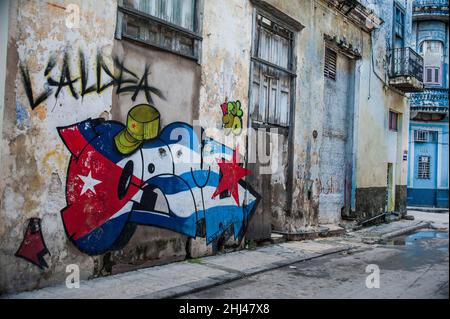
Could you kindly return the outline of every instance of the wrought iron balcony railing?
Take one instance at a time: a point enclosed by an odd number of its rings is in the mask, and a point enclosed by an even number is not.
[[[415,0],[413,3],[413,7],[415,8],[424,7],[448,7],[449,3],[449,0]]]
[[[423,91],[423,58],[411,48],[407,47],[404,48],[398,48],[391,50],[391,64],[389,76],[390,76],[390,84],[405,92]]]
[[[435,19],[448,21],[449,5],[449,0],[415,0],[413,3],[413,19],[420,20],[432,18]]]
[[[447,88],[426,88],[423,92],[411,94],[410,101],[411,109],[432,112],[444,112],[448,111],[449,103],[448,95],[449,91]]]

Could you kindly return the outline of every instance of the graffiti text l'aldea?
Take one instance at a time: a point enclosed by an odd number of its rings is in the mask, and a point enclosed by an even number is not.
[[[125,93],[132,94],[131,98],[134,102],[140,92],[144,93],[148,103],[153,104],[152,94],[164,99],[162,92],[153,86],[149,85],[148,78],[150,74],[149,66],[146,65],[141,76],[139,76],[124,65],[124,60],[117,57],[113,58],[115,68],[115,72],[112,72],[105,62],[102,54],[97,54],[96,61],[95,84],[88,86],[89,77],[88,62],[84,53],[79,50],[79,74],[75,75],[69,64],[70,57],[68,52],[65,52],[60,70],[60,74],[56,78],[53,72],[57,63],[56,56],[51,56],[44,71],[44,76],[47,78],[46,87],[39,90],[33,87],[29,71],[25,63],[20,63],[20,70],[25,90],[31,109],[34,109],[49,98],[53,93],[55,98],[58,98],[63,88],[67,88],[75,99],[83,98],[87,94],[95,92],[99,94],[111,86],[116,86],[116,94],[121,94]]]

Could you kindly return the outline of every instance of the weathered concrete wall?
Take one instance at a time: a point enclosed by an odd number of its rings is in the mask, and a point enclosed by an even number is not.
[[[3,125],[0,191],[1,196],[0,225],[1,246],[0,251],[0,292],[28,289],[65,281],[65,266],[72,263],[80,265],[82,278],[87,278],[93,274],[94,259],[80,253],[69,244],[60,216],[60,211],[65,205],[65,179],[69,155],[58,135],[56,127],[78,122],[90,117],[96,118],[111,111],[112,88],[107,89],[100,94],[93,94],[77,99],[67,89],[62,89],[57,98],[55,87],[49,97],[33,109],[27,96],[23,79],[19,66],[23,65],[23,71],[29,74],[35,101],[39,95],[47,89],[45,71],[50,58],[55,56],[55,64],[49,75],[58,82],[64,64],[63,59],[65,51],[70,52],[67,61],[73,73],[77,74],[78,47],[91,59],[96,57],[98,49],[106,56],[110,56],[112,51],[115,27],[116,9],[115,5],[105,6],[101,3],[84,0],[70,1],[82,8],[80,26],[97,25],[103,27],[79,28],[69,29],[65,24],[67,16],[65,9],[69,2],[61,1],[54,5],[40,1],[12,1],[9,18],[10,28],[8,43],[8,69],[6,85],[6,100]],[[29,218],[40,218],[42,222],[42,231],[47,247],[51,254],[45,256],[49,268],[43,271],[34,265],[14,256],[23,237]],[[88,68],[89,74],[96,74],[92,63]],[[79,83],[74,85],[79,91]]]
[[[393,1],[383,3],[369,1],[365,3],[379,16],[384,20],[384,24],[371,35],[363,31],[343,16],[320,1],[275,1],[266,1],[306,26],[298,35],[296,50],[297,62],[297,91],[295,113],[295,135],[293,206],[292,216],[285,218],[276,213],[277,224],[282,228],[291,231],[318,224],[321,214],[319,200],[326,182],[320,179],[320,167],[321,159],[331,155],[323,149],[324,125],[329,120],[324,110],[324,94],[323,59],[325,47],[324,35],[335,37],[339,40],[345,40],[363,56],[356,63],[353,92],[354,114],[354,147],[355,158],[352,164],[354,169],[353,192],[353,209],[360,218],[384,211],[387,175],[387,162],[392,161],[395,165],[395,185],[406,186],[407,163],[402,160],[402,153],[408,149],[407,132],[409,117],[408,100],[403,94],[388,88],[389,51],[392,37]],[[399,132],[389,139],[388,119],[389,109],[399,113],[401,118]],[[407,46],[411,33],[411,2],[403,1],[407,12],[406,30]],[[308,199],[306,185],[313,183],[312,196]],[[313,139],[313,131],[318,131],[318,137]],[[341,216],[336,216],[330,220],[338,221]]]
[[[149,84],[155,86],[163,93],[164,99],[154,95],[154,102],[160,112],[161,118],[161,126],[163,127],[173,122],[180,121],[193,124],[194,119],[198,118],[198,106],[200,83],[200,65],[195,61],[154,49],[148,46],[136,44],[129,41],[125,41],[115,40],[113,54],[124,58],[124,63],[129,70],[134,70],[139,76],[142,75],[146,65],[150,65],[148,80]],[[114,102],[112,109],[112,118],[125,123],[128,112],[132,106],[142,103],[147,103],[145,94],[139,94],[134,102],[130,99],[133,92],[128,94],[115,95]]]
[[[223,9],[206,4],[205,9],[209,21],[205,22],[204,44],[210,48],[201,58],[204,68],[196,61],[133,42],[115,40],[117,3],[113,2],[108,6],[80,0],[67,2],[14,1],[9,14],[8,70],[3,128],[0,194],[1,211],[0,292],[37,288],[65,280],[67,264],[75,264],[80,267],[82,279],[183,259],[188,255],[195,257],[212,253],[222,245],[224,231],[235,245],[243,235],[243,221],[249,217],[257,204],[258,194],[248,189],[245,184],[229,176],[239,168],[243,177],[250,173],[238,166],[232,154],[236,144],[222,145],[224,119],[221,104],[226,101],[239,101],[242,123],[247,118],[249,60],[251,20],[250,5],[222,3]],[[123,153],[115,139],[141,125],[153,127],[157,123],[157,136],[148,137],[133,153]],[[141,103],[153,105],[145,107],[146,112],[157,112],[156,120],[138,119],[140,114],[130,115],[130,109]],[[79,26],[67,27],[70,5],[76,6],[81,16]],[[242,26],[248,31],[248,38],[221,37],[234,25],[237,34]],[[192,127],[199,118],[209,136],[217,138],[217,142],[203,136]],[[245,138],[239,139],[240,153],[245,154]],[[242,15],[243,26],[235,24],[237,14]],[[222,194],[227,188],[232,194]]]
[[[233,143],[239,146],[240,155],[246,154],[246,149],[245,133],[227,140],[223,133],[222,114],[220,105],[226,101],[241,101],[243,114],[242,121],[244,129],[248,121],[248,103],[252,25],[252,7],[249,1],[233,0],[229,1],[204,1],[204,14],[202,50],[201,62],[202,68],[199,109],[199,119],[201,126],[206,128],[206,132],[217,140],[226,144]]]
[[[363,62],[360,69],[358,124],[358,133],[356,185],[356,204],[355,208],[359,219],[385,212],[386,198],[381,194],[386,194],[387,176],[387,162],[394,163],[395,185],[400,187],[406,185],[407,171],[407,161],[403,161],[403,153],[408,151],[408,137],[407,128],[409,124],[409,106],[407,96],[388,87],[389,49],[392,45],[393,1],[388,1],[382,5],[375,5],[371,6],[379,16],[383,18],[384,24],[378,29],[373,32],[372,39],[368,38],[364,43],[365,50],[363,56]],[[411,2],[404,2],[406,10],[406,46],[408,46],[411,35]],[[399,127],[397,133],[389,132],[389,110],[399,113]],[[404,197],[396,199],[395,207],[399,207]],[[372,55],[374,60],[372,65]]]
[[[242,129],[248,127],[250,69],[254,4],[249,1],[203,1],[202,48],[199,62],[127,41],[115,39],[117,3],[113,2],[108,6],[87,0],[69,1],[81,8],[80,28],[67,28],[66,23],[68,1],[51,2],[12,0],[9,18],[8,66],[0,168],[2,179],[0,183],[0,292],[29,289],[65,281],[67,264],[80,265],[82,279],[182,259],[187,255],[196,257],[212,253],[223,244],[223,231],[233,223],[235,236],[229,235],[228,245],[236,245],[241,225],[218,207],[219,200],[238,216],[245,218],[242,206],[254,205],[258,196],[243,184],[236,184],[238,195],[216,193],[211,185],[205,190],[191,184],[192,198],[167,202],[184,214],[211,208],[218,217],[190,219],[188,226],[170,227],[161,221],[130,229],[128,223],[121,235],[130,233],[119,243],[101,243],[102,234],[94,233],[82,238],[76,231],[92,230],[89,215],[79,224],[78,210],[73,220],[64,219],[75,211],[68,206],[77,205],[74,199],[88,191],[91,199],[100,180],[91,172],[106,174],[92,159],[96,152],[77,144],[81,135],[72,136],[73,132],[95,133],[88,143],[92,146],[100,139],[99,152],[117,158],[116,163],[124,172],[131,160],[131,172],[142,177],[139,181],[128,178],[138,197],[147,185],[133,186],[160,173],[176,179],[193,168],[175,162],[186,150],[182,136],[146,141],[138,152],[125,156],[113,152],[106,140],[123,127],[132,106],[150,101],[140,89],[133,100],[133,91],[119,92],[121,85],[107,73],[124,72],[128,79],[135,73],[134,85],[144,78],[152,87],[153,105],[159,111],[161,128],[179,128],[191,138],[197,137],[190,127],[198,119],[208,136],[225,145],[220,154],[203,152],[202,157],[214,157],[209,169],[219,177],[218,155],[227,159],[226,167],[240,170],[233,161],[233,151],[238,144],[241,162],[245,162],[247,143],[245,132],[227,134],[224,125],[223,102],[240,101]],[[342,67],[350,84],[349,99],[340,101],[354,111],[353,133],[348,138],[348,161],[353,168],[353,208],[360,217],[370,216],[384,209],[387,161],[395,161],[397,198],[403,197],[402,189],[406,182],[406,166],[401,156],[407,145],[408,110],[406,97],[387,88],[386,26],[372,37],[322,1],[292,1],[266,0],[305,27],[295,38],[295,59],[297,71],[293,133],[293,189],[287,189],[288,172],[285,161],[281,168],[269,178],[272,194],[267,227],[293,232],[317,226],[321,222],[339,222],[341,216],[335,211],[321,214],[320,202],[328,181],[322,180],[321,165],[330,155],[324,146],[325,132],[330,121],[325,102],[333,90],[325,88],[324,70],[325,36],[346,41],[363,58],[349,62],[350,67]],[[44,261],[49,266],[40,268],[14,256],[25,233],[30,217],[32,227],[40,226],[46,245],[42,249]],[[388,120],[389,108],[402,114],[401,130],[389,139]],[[109,201],[120,192],[114,184],[107,196]],[[116,183],[118,178],[112,165],[110,184]],[[287,197],[292,192],[292,213],[288,212]],[[75,168],[81,169],[85,183],[81,185]],[[287,138],[280,141],[282,152],[287,153]],[[392,18],[392,12],[386,9],[378,14]],[[216,231],[209,234],[202,220]],[[139,225],[148,217],[134,217]],[[100,117],[106,121],[89,121]],[[67,205],[68,213],[60,212]]]
[[[294,158],[293,162],[294,178],[292,212],[291,216],[275,214],[274,219],[278,229],[294,232],[307,227],[317,225],[320,213],[319,200],[321,191],[320,170],[320,161],[323,138],[323,127],[326,116],[324,112],[324,94],[323,59],[325,47],[324,35],[336,36],[341,39],[345,37],[358,48],[360,33],[358,29],[345,22],[331,10],[326,7],[323,3],[314,1],[266,1],[299,22],[306,27],[297,35],[295,52],[297,67],[296,92],[294,122]],[[317,138],[313,138],[313,130],[318,132]],[[310,194],[308,194],[308,185],[312,185]]]

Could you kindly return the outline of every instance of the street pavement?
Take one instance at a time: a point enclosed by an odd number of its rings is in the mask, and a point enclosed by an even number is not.
[[[279,298],[291,299],[295,298],[336,299],[409,299],[413,298],[428,299],[439,299],[448,298],[449,290],[448,282],[449,278],[448,257],[448,237],[437,237],[410,239],[407,245],[399,246],[390,244],[356,249],[311,260],[302,262],[216,287],[181,297],[191,299],[202,298],[218,298],[222,299],[245,298],[255,299],[262,298],[266,299]],[[368,265],[376,265],[380,273],[378,287],[368,288],[366,284],[367,276],[372,273],[373,269],[369,268],[370,273],[365,272]],[[425,237],[431,233],[422,231],[416,234],[426,233]]]
[[[86,299],[105,298],[288,298],[448,298],[448,213],[428,213],[412,211],[408,214],[414,216],[415,220],[402,220],[349,232],[345,236],[324,238],[313,240],[287,242],[258,248],[254,250],[245,250],[164,265],[81,282],[79,288],[68,289],[65,284],[12,295],[0,296],[0,298],[43,298],[62,299],[81,298]],[[373,279],[377,272],[374,266],[379,270],[379,288],[368,288],[366,284],[368,276]],[[372,280],[368,286],[376,286],[377,280]]]

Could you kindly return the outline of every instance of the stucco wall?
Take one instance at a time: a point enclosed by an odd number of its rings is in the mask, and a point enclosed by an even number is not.
[[[357,201],[366,200],[381,209],[381,202],[380,192],[385,193],[386,185],[387,164],[389,156],[395,158],[396,168],[396,185],[406,185],[407,162],[402,161],[401,153],[408,149],[408,134],[404,134],[407,130],[409,119],[408,101],[405,95],[389,88],[387,71],[389,66],[388,53],[392,31],[393,7],[392,0],[382,4],[369,2],[368,4],[385,23],[371,35],[361,30],[342,15],[329,8],[322,1],[266,1],[300,22],[305,28],[299,33],[296,50],[298,75],[297,80],[297,92],[295,112],[295,135],[293,209],[293,216],[285,222],[292,231],[305,226],[316,225],[321,212],[317,202],[321,193],[319,172],[321,157],[329,155],[321,151],[323,126],[327,119],[324,113],[324,79],[323,74],[324,34],[340,39],[344,39],[362,54],[362,58],[356,62],[354,95],[355,143],[353,150],[355,154],[354,166],[355,170],[354,191],[353,195],[355,200],[357,188],[369,191]],[[388,118],[389,108],[401,114],[402,121],[397,138],[389,139]],[[308,201],[305,195],[305,183],[308,179],[314,182],[312,199]],[[406,2],[408,11],[406,31],[411,27],[411,4]],[[312,135],[313,130],[318,130],[318,136],[315,140]],[[405,37],[410,39],[410,30]],[[371,194],[370,188],[376,190]]]
[[[231,149],[238,145],[243,163],[246,152],[246,135],[242,133],[230,139],[224,134],[222,102],[239,100],[243,111],[242,124],[244,129],[248,126],[250,69],[254,5],[249,1],[203,1],[202,48],[199,62],[127,41],[115,40],[117,4],[113,2],[108,6],[87,0],[69,1],[81,8],[80,28],[67,28],[65,9],[69,2],[11,1],[5,108],[1,143],[0,222],[0,292],[29,289],[64,281],[66,264],[80,265],[82,279],[185,258],[187,253],[194,257],[211,253],[215,250],[202,239],[194,240],[174,232],[155,227],[139,226],[126,246],[112,253],[89,256],[75,247],[72,239],[67,236],[60,212],[66,205],[66,181],[71,153],[58,134],[57,128],[94,118],[124,122],[131,107],[149,100],[141,91],[133,101],[131,92],[119,93],[117,84],[85,93],[86,89],[96,85],[99,75],[96,65],[102,64],[100,85],[112,81],[106,73],[123,69],[129,78],[134,71],[139,79],[144,76],[165,98],[153,95],[155,105],[161,116],[161,128],[180,120],[190,125],[198,119],[210,137],[230,147],[226,160],[231,161]],[[319,200],[326,182],[321,180],[320,166],[329,155],[323,145],[324,133],[329,116],[325,109],[324,55],[326,35],[346,42],[363,57],[354,60],[348,77],[351,82],[350,98],[344,103],[351,103],[355,122],[350,151],[353,169],[353,208],[373,206],[376,213],[381,207],[386,187],[386,169],[388,161],[396,161],[396,185],[406,185],[406,165],[401,156],[407,148],[407,131],[409,115],[406,96],[387,88],[387,66],[386,49],[390,26],[388,22],[371,36],[321,1],[292,1],[266,0],[305,27],[295,37],[295,61],[297,70],[293,132],[293,189],[286,189],[287,169],[281,169],[270,178],[274,191],[272,201],[273,224],[286,231],[293,232],[318,225],[321,215]],[[44,256],[48,268],[41,269],[14,255],[24,235],[29,218],[40,218],[43,237],[50,253]],[[389,108],[402,114],[401,131],[389,138],[388,121]],[[288,192],[292,192],[292,214],[286,214],[286,200]],[[322,222],[339,222],[340,215],[322,217]],[[386,8],[378,13],[390,21],[393,11]],[[48,84],[49,77],[64,84],[59,88]],[[51,92],[38,103],[37,98],[51,88]],[[287,140],[282,141],[285,154]],[[210,195],[206,202],[215,203]],[[80,74],[84,71],[84,86]],[[68,84],[73,81],[73,92]],[[176,206],[188,205],[181,201]]]
[[[88,191],[95,195],[96,187],[87,185],[85,179],[90,183],[108,185],[94,177],[83,175],[84,186],[77,191],[77,183],[69,182],[78,172],[70,170],[88,162],[91,170],[100,175],[102,166],[95,168],[94,152],[81,150],[75,141],[81,138],[70,134],[82,130],[86,134],[92,126],[97,135],[90,144],[113,128],[126,122],[128,113],[133,106],[142,103],[150,103],[158,110],[161,130],[169,126],[180,126],[183,132],[175,130],[164,138],[179,140],[183,133],[193,134],[190,128],[199,118],[209,136],[220,142],[223,136],[221,103],[227,101],[241,101],[244,123],[247,116],[251,16],[249,4],[222,2],[222,8],[215,7],[209,2],[200,12],[208,17],[203,28],[204,45],[211,49],[204,50],[199,62],[130,41],[115,40],[117,3],[107,5],[82,0],[69,3],[78,7],[81,15],[79,27],[69,28],[67,24],[69,2],[14,1],[9,16],[8,72],[3,130],[0,193],[1,207],[0,292],[33,289],[66,280],[66,265],[75,264],[80,267],[82,279],[183,259],[188,255],[195,257],[213,252],[218,243],[211,243],[218,234],[214,229],[234,223],[235,239],[241,234],[237,219],[225,216],[220,224],[215,216],[224,216],[218,210],[209,219],[208,245],[196,223],[189,230],[181,221],[181,231],[163,230],[168,227],[137,226],[132,237],[126,238],[127,245],[111,251],[77,242],[77,235],[70,228],[79,227],[69,220],[64,220],[64,210],[75,204],[72,197],[78,198]],[[170,162],[163,159],[163,150],[171,152],[171,158],[183,156],[184,148],[164,148],[164,142],[159,147],[159,157],[152,164],[152,159],[138,153],[130,156],[130,160],[142,161],[142,174],[147,176]],[[257,193],[247,192],[244,183],[236,184],[240,196],[225,196],[218,205],[229,203],[237,209],[228,216],[252,212],[246,205],[255,205]],[[213,198],[218,195],[206,193],[202,202],[200,190],[192,190],[197,209],[203,204],[213,209],[217,203]],[[21,251],[20,242],[26,236],[34,236],[40,246]],[[209,151],[232,162],[232,149],[222,148],[217,146]],[[188,210],[191,203],[184,199],[172,204],[172,209]],[[247,37],[232,37],[228,32],[232,26],[237,34],[242,28],[247,30]],[[245,138],[229,146],[240,145],[240,154],[245,154]],[[210,168],[218,177],[219,167],[214,158]],[[147,85],[151,87],[152,102],[144,92]],[[107,144],[99,145],[100,151],[109,152]],[[103,198],[103,204],[117,195],[115,188],[110,198]],[[193,237],[200,235],[196,241],[180,234],[184,232]],[[148,142],[146,153],[152,153],[152,142]],[[102,235],[97,232],[88,241],[99,239]],[[180,166],[173,165],[173,170],[177,172],[185,169]],[[201,192],[212,192],[214,187],[207,186]],[[36,235],[28,231],[34,227],[39,227]],[[83,227],[91,227],[88,216]],[[234,23],[240,14],[241,26]],[[100,117],[105,122],[89,121]],[[115,183],[112,170],[110,184]],[[224,42],[224,34],[230,35]]]
[[[242,121],[244,129],[248,120],[248,103],[252,22],[252,7],[249,1],[232,0],[230,1],[204,1],[204,10],[203,35],[201,62],[202,66],[199,109],[198,118],[201,126],[206,129],[207,134],[228,145],[239,145],[240,154],[244,156],[246,149],[245,133],[227,140],[222,129],[222,114],[220,105],[226,101],[241,101],[243,113]]]
[[[67,14],[64,9],[67,3],[51,5],[41,1],[11,1],[8,57],[8,71],[6,85],[6,101],[3,126],[1,173],[2,178],[0,182],[1,210],[0,236],[2,244],[0,251],[0,291],[19,289],[28,289],[63,281],[66,275],[65,268],[67,264],[76,263],[80,265],[83,278],[93,274],[94,260],[78,252],[68,243],[59,212],[65,205],[64,187],[69,154],[59,137],[56,127],[67,125],[92,117],[96,118],[111,110],[112,88],[107,89],[100,94],[93,94],[77,99],[70,94],[69,90],[63,89],[56,99],[56,89],[41,103],[32,110],[19,67],[22,63],[23,70],[29,72],[35,100],[41,92],[46,90],[44,73],[50,58],[55,57],[55,65],[50,75],[59,81],[65,49],[69,55],[68,62],[75,75],[77,68],[78,49],[82,49],[89,59],[95,58],[98,50],[107,57],[112,53],[115,25],[109,22],[116,20],[116,9],[115,5],[105,6],[99,2],[81,0],[70,2],[82,8],[80,25],[102,25],[102,28],[67,28],[66,23]],[[50,256],[46,256],[49,267],[44,273],[34,265],[14,256],[26,228],[27,219],[36,217],[42,219],[42,231],[49,251],[53,252]],[[95,72],[94,65],[92,62],[87,69],[93,79]],[[75,84],[77,92],[80,84]]]
[[[374,31],[371,37],[363,44],[367,49],[364,53],[362,65],[360,71],[359,111],[358,136],[358,148],[356,181],[357,195],[355,208],[362,213],[362,217],[384,212],[387,174],[387,162],[394,163],[394,177],[395,185],[400,186],[406,185],[407,171],[407,161],[403,160],[402,154],[408,151],[408,137],[407,130],[409,123],[409,105],[406,95],[393,89],[388,86],[389,50],[392,46],[393,12],[393,1],[388,1],[382,5],[373,7],[376,13],[383,18],[384,24],[378,29]],[[405,46],[409,46],[411,38],[411,2],[403,2],[406,13],[406,25]],[[389,109],[399,114],[399,127],[397,133],[389,131]],[[402,196],[398,201],[405,201]]]

